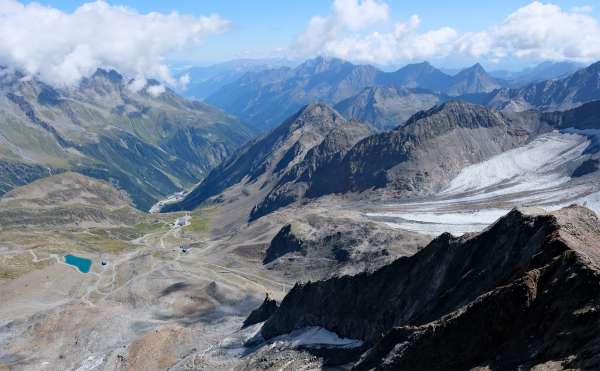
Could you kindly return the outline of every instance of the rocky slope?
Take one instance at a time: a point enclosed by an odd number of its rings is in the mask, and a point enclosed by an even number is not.
[[[285,276],[293,277],[295,281],[312,281],[345,274],[354,274],[365,271],[372,271],[402,256],[409,256],[417,252],[419,248],[425,246],[429,239],[413,233],[392,228],[380,223],[364,221],[358,222],[349,218],[340,218],[334,219],[312,214],[283,226],[273,238],[264,253],[262,262],[267,269],[280,272]]]
[[[442,105],[414,115],[404,126],[392,131],[371,136],[357,143],[344,157],[340,164],[322,171],[336,176],[314,178],[307,190],[306,195],[310,197],[317,197],[325,194],[361,191],[374,188],[386,188],[401,196],[427,194],[435,191],[467,164],[473,164],[526,142],[534,129],[528,127],[528,122],[518,122],[497,112],[489,111],[483,107],[461,102],[449,102]]]
[[[426,90],[401,87],[369,87],[354,96],[341,101],[335,107],[344,117],[366,123],[379,130],[386,130],[394,128],[401,125],[416,112],[429,109],[446,98]]]
[[[162,211],[191,210],[210,198],[223,192],[233,186],[245,187],[245,197],[254,197],[259,201],[267,194],[277,188],[283,179],[301,179],[306,173],[310,172],[322,162],[334,161],[336,157],[358,139],[354,138],[366,136],[370,130],[362,124],[347,121],[338,113],[327,105],[316,103],[304,108],[269,133],[243,147],[211,172],[206,179],[181,201],[165,206]]]
[[[311,115],[308,121],[300,113],[261,139],[247,146],[212,172],[207,179],[182,201],[165,207],[162,211],[191,210],[209,198],[221,194],[231,186],[246,187],[250,184],[257,184],[261,194],[254,199],[255,205],[250,214],[251,221],[302,199],[311,199],[334,193],[343,194],[381,188],[393,196],[408,197],[431,194],[439,190],[465,166],[479,162],[522,144],[544,130],[549,130],[549,124],[540,121],[539,115],[505,115],[470,103],[449,102],[415,115],[404,126],[388,132],[371,135],[366,127],[354,122],[347,122],[325,105],[315,105],[328,115]],[[323,126],[317,138],[302,144],[295,143],[296,138],[316,138],[306,133],[315,126]],[[303,123],[301,131],[292,136],[297,122]],[[223,196],[230,200],[235,197]]]
[[[3,69],[0,82],[0,161],[7,170],[0,175],[3,191],[43,176],[63,170],[73,170],[96,178],[108,180],[128,192],[138,208],[147,209],[157,200],[184,187],[192,185],[204,177],[207,172],[251,136],[251,132],[237,120],[217,109],[203,103],[187,101],[154,81],[148,81],[140,88],[116,72],[100,70],[74,87],[56,88],[12,70]]]
[[[296,285],[283,300],[275,313],[266,321],[261,330],[262,337],[268,339],[310,326],[322,327],[342,337],[363,340],[370,348],[355,365],[353,369],[472,369],[478,367],[505,369],[529,368],[537,365],[555,369],[600,367],[600,359],[597,355],[600,349],[596,334],[600,319],[598,309],[600,277],[600,223],[596,215],[582,207],[573,206],[549,214],[536,210],[514,210],[482,233],[458,238],[444,233],[414,256],[400,259],[374,272]]]

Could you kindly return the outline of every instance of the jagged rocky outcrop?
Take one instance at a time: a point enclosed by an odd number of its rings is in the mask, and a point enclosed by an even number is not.
[[[294,277],[294,281],[305,281],[328,278],[335,275],[352,274],[364,271],[372,271],[381,267],[401,256],[409,256],[429,242],[430,238],[406,231],[395,229],[380,223],[353,220],[349,218],[331,218],[315,214],[309,214],[300,221],[284,225],[273,238],[264,254],[263,263],[268,270],[280,271],[285,277]]]
[[[600,223],[596,215],[584,207],[572,206],[548,214],[540,210],[514,210],[481,233],[459,237],[443,234],[413,256],[401,258],[377,271],[296,285],[282,301],[279,308],[265,323],[260,333],[266,340],[306,326],[321,326],[342,336],[362,340],[372,346],[353,367],[358,370],[377,369],[471,369],[477,367],[496,369],[529,368],[538,365],[552,365],[553,369],[580,368],[594,369],[600,366],[600,345],[597,334],[600,324]]]
[[[10,174],[27,173],[32,175],[16,177],[34,179],[33,173],[42,174],[50,169],[72,170],[93,177],[110,181],[121,189],[127,191],[138,208],[147,209],[159,199],[182,188],[196,184],[216,165],[252,136],[252,132],[238,120],[216,108],[200,102],[187,101],[152,79],[139,86],[113,70],[98,69],[92,76],[83,79],[78,85],[67,87],[52,87],[35,78],[24,79],[18,71],[3,70],[0,79],[0,161],[11,167]],[[7,191],[11,184],[19,185],[2,172],[0,181]]]
[[[288,224],[282,227],[272,240],[266,252],[263,260],[263,264],[267,264],[288,253],[302,251],[302,242],[292,231],[292,224]]]
[[[263,302],[259,307],[252,311],[244,321],[242,328],[246,328],[247,327],[264,321],[268,319],[278,308],[278,303],[267,294]]]
[[[167,205],[161,211],[191,210],[212,197],[221,193],[234,185],[243,185],[248,193],[259,202],[274,189],[279,189],[279,183],[285,179],[300,179],[321,163],[333,161],[360,138],[370,133],[368,127],[356,122],[346,120],[337,112],[324,103],[314,103],[303,108],[277,128],[244,146],[212,171],[205,180],[180,202]],[[282,204],[287,201],[280,199],[275,202]]]

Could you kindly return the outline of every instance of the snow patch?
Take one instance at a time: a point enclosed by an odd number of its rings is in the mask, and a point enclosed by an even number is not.
[[[100,366],[102,365],[104,357],[102,356],[90,356],[85,360],[83,361],[80,367],[75,370],[78,371],[88,371],[96,369]]]
[[[307,346],[315,348],[322,347],[328,347],[351,348],[359,347],[363,345],[363,341],[355,339],[345,338],[341,338],[335,333],[321,327],[313,326],[311,327],[306,327],[301,329],[295,330],[288,334],[279,336],[273,339],[273,343],[285,343],[287,346],[296,348],[303,346]]]

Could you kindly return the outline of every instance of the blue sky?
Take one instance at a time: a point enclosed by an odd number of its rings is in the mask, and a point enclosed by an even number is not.
[[[250,1],[232,0],[160,1],[124,0],[88,3],[69,0],[39,0],[33,6],[31,1],[3,0],[0,5],[0,63],[13,65],[30,73],[73,82],[100,66],[112,67],[132,75],[158,78],[171,84],[177,83],[167,69],[175,65],[190,64],[203,65],[240,58],[260,58],[283,57],[300,61],[320,54],[393,68],[409,63],[427,60],[440,67],[456,68],[480,62],[488,69],[517,69],[547,60],[589,63],[600,59],[600,8],[589,0],[529,1],[510,0],[485,2],[470,0],[441,1],[425,0],[314,0],[294,1],[254,0]]]

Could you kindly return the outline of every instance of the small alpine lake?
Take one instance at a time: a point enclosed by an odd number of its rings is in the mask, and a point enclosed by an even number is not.
[[[64,256],[65,263],[73,266],[77,267],[80,272],[83,273],[88,273],[90,270],[92,262],[92,260],[86,258],[80,257],[73,255],[69,254]]]

